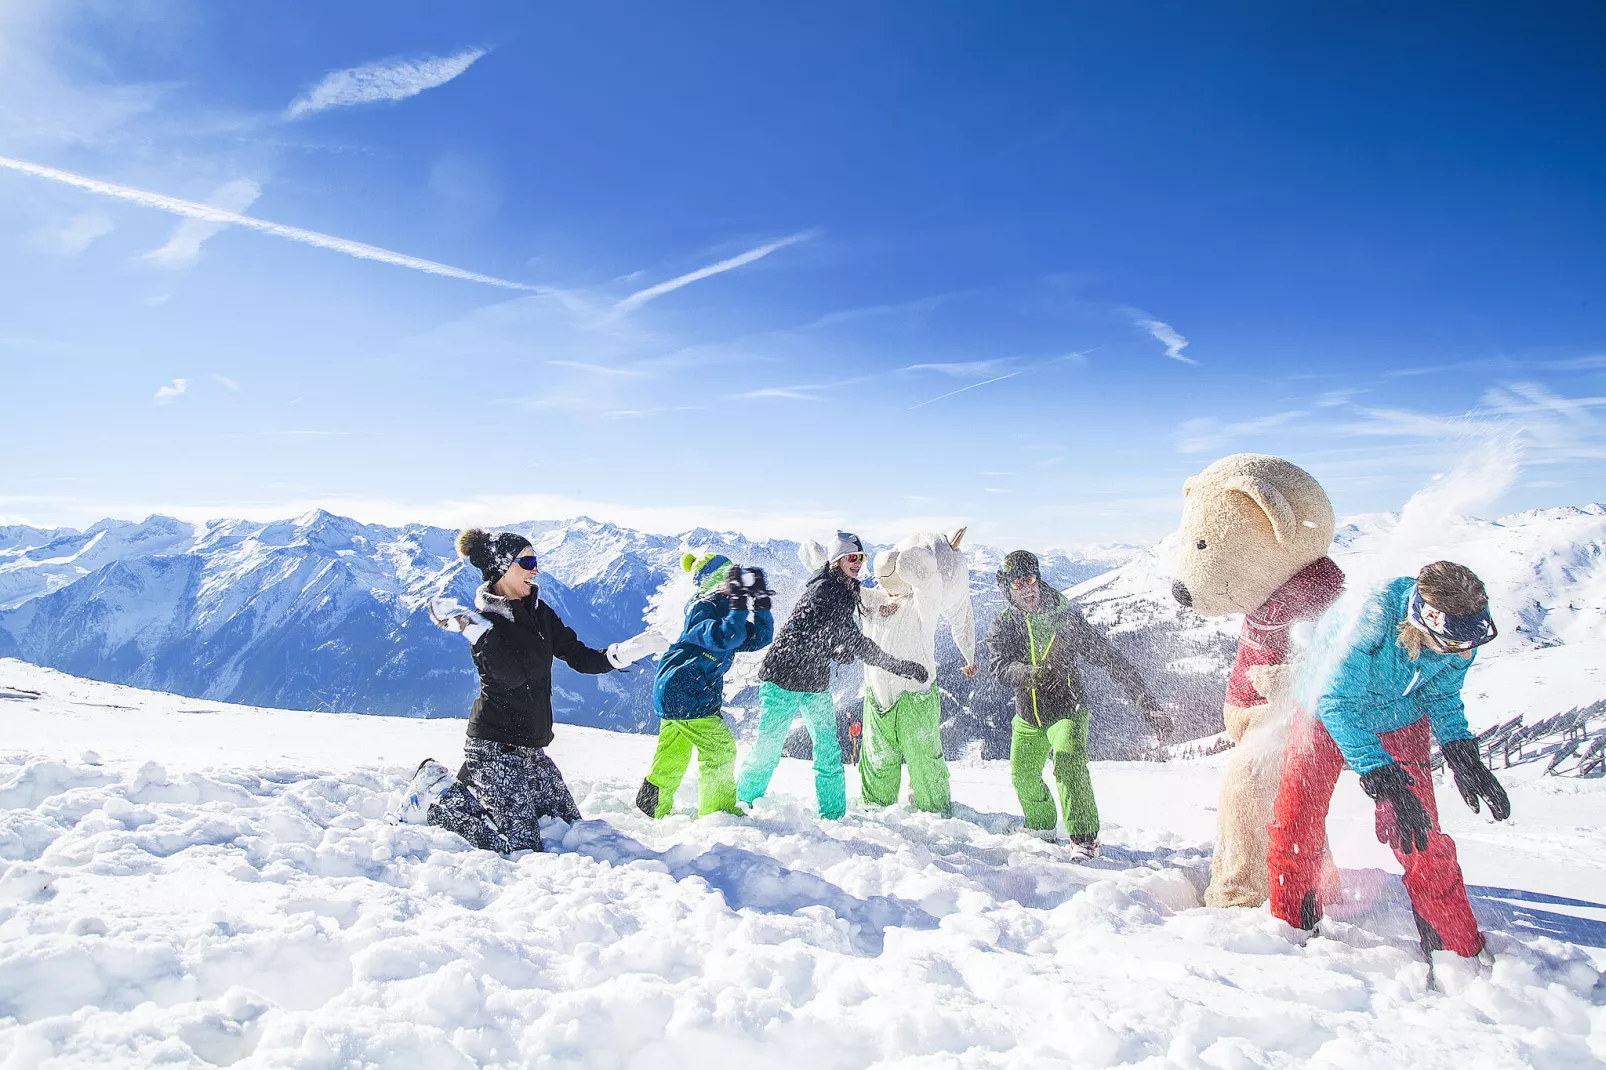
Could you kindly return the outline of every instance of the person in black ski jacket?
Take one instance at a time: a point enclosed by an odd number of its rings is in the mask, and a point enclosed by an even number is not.
[[[455,779],[468,791],[454,791],[431,760],[422,764],[414,782],[434,784],[436,800],[428,806],[426,820],[462,833],[478,846],[503,850],[542,849],[538,819],[551,816],[571,823],[581,816],[557,766],[544,750],[553,740],[551,697],[553,660],[558,657],[578,673],[605,674],[668,648],[667,639],[652,630],[599,651],[584,644],[537,592],[538,561],[528,540],[519,534],[468,529],[457,536],[457,552],[480,572],[484,581],[475,595],[475,613],[446,598],[430,603],[430,617],[440,626],[463,633],[470,643],[481,687],[470,712],[464,762]],[[475,808],[482,807],[504,840],[476,834],[488,824]],[[431,791],[413,793],[427,798]]]
[[[828,554],[815,544],[813,549],[827,560],[811,577],[783,628],[766,655],[760,670],[760,718],[758,735],[737,779],[738,800],[749,805],[764,794],[781,756],[782,747],[795,717],[801,714],[812,741],[818,810],[821,818],[838,819],[846,810],[845,782],[834,707],[829,690],[831,665],[859,660],[924,684],[929,677],[924,665],[890,656],[861,632],[857,620],[860,610],[859,577],[867,558],[858,536],[838,531]]]
[[[1036,556],[1023,550],[1008,554],[996,578],[1009,604],[994,620],[987,637],[990,667],[999,680],[1013,692],[1016,714],[1013,718],[1010,755],[1012,780],[1022,805],[1026,828],[1050,839],[1057,824],[1055,801],[1041,775],[1051,752],[1060,805],[1071,841],[1090,853],[1097,852],[1100,822],[1088,768],[1087,743],[1089,712],[1079,664],[1084,661],[1105,670],[1149,716],[1151,726],[1158,732],[1168,729],[1167,721],[1136,669],[1110,643],[1058,590],[1042,582]]]

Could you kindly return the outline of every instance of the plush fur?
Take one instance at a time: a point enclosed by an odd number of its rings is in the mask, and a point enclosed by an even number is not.
[[[967,664],[974,664],[976,640],[967,562],[958,548],[964,530],[951,537],[933,533],[915,533],[874,557],[874,574],[877,586],[862,591],[866,612],[863,622],[864,632],[889,654],[923,664],[934,682],[936,669],[935,642],[940,616],[948,619],[951,634]],[[928,690],[932,682],[923,685],[866,665],[866,685],[882,709],[888,709],[904,692]],[[882,616],[878,608],[895,599],[900,607],[890,618]]]
[[[1223,712],[1227,734],[1237,745],[1228,760],[1218,807],[1218,833],[1207,906],[1258,906],[1267,899],[1267,825],[1272,815],[1293,709],[1285,634],[1300,614],[1280,610],[1293,580],[1319,576],[1325,584],[1341,583],[1342,576],[1326,557],[1334,535],[1334,514],[1328,495],[1311,475],[1285,459],[1263,454],[1236,454],[1217,461],[1184,483],[1184,504],[1175,564],[1173,592],[1179,601],[1206,616],[1251,615],[1240,640],[1239,658]],[[1271,658],[1257,645],[1270,627],[1282,630],[1280,651]],[[1254,615],[1266,616],[1270,599],[1272,624],[1256,629]]]
[[[1314,478],[1284,458],[1260,454],[1236,454],[1220,459],[1184,483],[1184,505],[1173,578],[1187,590],[1184,602],[1206,617],[1254,612],[1275,591],[1308,565],[1327,554],[1333,538],[1335,523],[1331,501]]]

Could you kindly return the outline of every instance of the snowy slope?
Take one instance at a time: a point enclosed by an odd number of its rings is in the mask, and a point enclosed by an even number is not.
[[[954,768],[961,819],[853,807],[841,823],[813,818],[805,763],[784,760],[774,790],[750,819],[689,819],[690,784],[674,817],[654,824],[630,809],[652,739],[564,726],[553,749],[589,820],[547,829],[550,852],[504,861],[433,828],[387,825],[381,814],[420,756],[455,757],[462,724],[236,707],[75,679],[19,662],[0,660],[0,1066],[483,1067],[1207,1067],[1583,1067],[1606,1060],[1606,993],[1588,956],[1606,946],[1606,782],[1546,781],[1530,766],[1509,776],[1516,816],[1498,827],[1464,810],[1449,787],[1439,793],[1497,963],[1487,978],[1444,969],[1429,990],[1390,858],[1372,837],[1370,809],[1351,777],[1341,784],[1329,832],[1356,902],[1303,948],[1263,911],[1200,908],[1217,771],[1210,763],[1096,763],[1108,847],[1102,860],[1075,865],[1061,848],[1018,834],[1006,767],[992,761]]]

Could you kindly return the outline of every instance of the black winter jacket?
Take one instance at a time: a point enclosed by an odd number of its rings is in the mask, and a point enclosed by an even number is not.
[[[614,669],[605,652],[586,647],[548,605],[533,595],[517,602],[498,597],[483,585],[476,597],[476,605],[493,626],[473,647],[473,660],[480,677],[480,692],[472,707],[467,732],[468,737],[542,749],[553,740],[551,697],[553,658],[560,658],[578,673],[603,674]]]
[[[887,654],[861,631],[856,618],[859,611],[858,582],[847,577],[835,565],[826,565],[810,577],[792,612],[767,653],[759,673],[760,679],[792,692],[815,693],[829,691],[831,662],[847,664],[858,660],[893,673],[907,667],[902,660]]]
[[[1068,716],[1088,703],[1078,662],[1084,660],[1105,670],[1139,706],[1147,710],[1159,709],[1137,671],[1111,644],[1058,590],[1042,584],[1040,610],[1028,615],[1012,603],[994,619],[987,636],[990,667],[999,680],[1013,691],[1017,714],[1028,723],[1042,728]],[[1034,672],[1033,666],[1047,667]]]

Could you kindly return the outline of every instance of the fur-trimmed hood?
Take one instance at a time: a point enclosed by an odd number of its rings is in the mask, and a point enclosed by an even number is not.
[[[480,584],[475,593],[474,603],[476,610],[483,614],[493,614],[509,621],[515,621],[513,601],[494,593],[490,582]],[[539,601],[538,587],[532,583],[532,596],[535,602]]]

